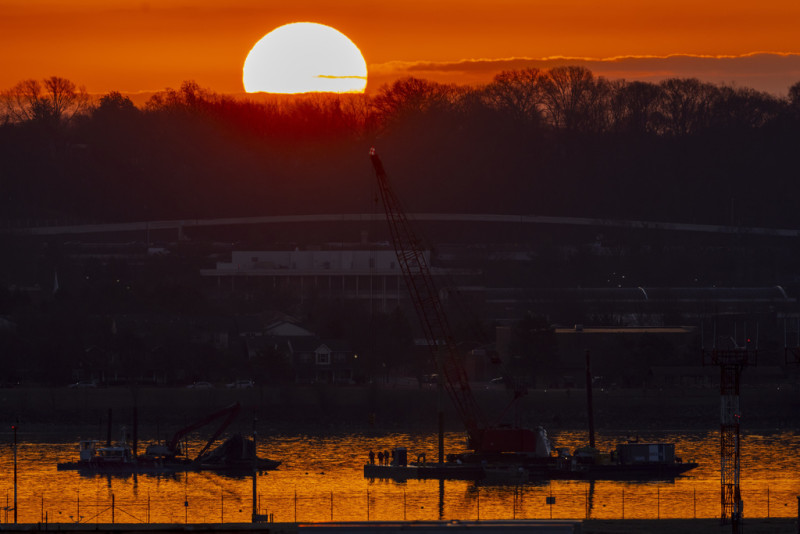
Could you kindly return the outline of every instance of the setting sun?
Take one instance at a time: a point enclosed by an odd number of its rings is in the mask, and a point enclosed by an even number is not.
[[[246,92],[293,93],[323,92],[352,93],[364,92],[367,81],[367,70],[366,63],[358,47],[345,35],[333,28],[322,24],[304,22],[284,25],[269,33],[256,43],[247,56],[243,70],[243,81]]]

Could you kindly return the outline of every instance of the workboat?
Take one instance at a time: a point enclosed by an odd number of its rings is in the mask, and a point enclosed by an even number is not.
[[[395,447],[392,460],[388,465],[368,464],[364,465],[364,477],[371,478],[402,480],[413,479],[445,479],[520,482],[543,480],[671,480],[697,467],[696,462],[685,462],[675,455],[675,445],[671,443],[633,441],[617,444],[613,451],[604,452],[588,447],[580,448],[571,453],[564,447],[548,457],[528,457],[518,454],[478,455],[470,452],[448,456],[447,461],[442,463],[404,462],[407,453],[404,447]]]
[[[673,479],[697,467],[695,462],[684,462],[681,457],[675,455],[675,444],[659,442],[641,442],[637,440],[617,444],[614,450],[605,453],[591,447],[577,448],[571,456],[568,451],[559,451],[558,457],[560,469],[563,473],[560,478],[602,480],[658,480]],[[560,473],[553,473],[551,478],[558,478]]]
[[[512,482],[563,479],[582,480],[671,480],[698,466],[696,462],[685,462],[675,454],[675,444],[662,442],[642,442],[637,439],[617,444],[613,451],[603,452],[591,446],[581,447],[571,452],[567,447],[554,448],[544,428],[540,426],[535,429],[536,453],[490,453],[470,451],[448,455],[445,462],[427,462],[424,453],[417,455],[416,462],[408,461],[409,453],[405,447],[395,447],[389,455],[384,455],[386,461],[375,464],[370,454],[370,461],[364,467],[364,477],[372,479],[446,479],[507,481]],[[593,445],[595,439],[591,436],[590,441]]]
[[[254,471],[260,472],[276,469],[281,463],[280,461],[257,457],[253,453],[253,441],[235,433],[215,449],[194,460],[159,453],[159,445],[147,447],[147,453],[135,456],[131,446],[123,442],[111,445],[104,445],[100,440],[83,440],[79,442],[79,460],[74,462],[57,463],[57,470],[76,470],[86,473],[105,473],[125,475],[132,474],[169,474],[184,471],[213,471],[223,474],[248,474]]]
[[[235,403],[178,430],[168,441],[156,443],[147,446],[144,454],[138,455],[136,434],[134,430],[133,447],[127,443],[127,435],[123,428],[122,439],[115,444],[111,444],[110,429],[111,416],[109,412],[109,436],[104,446],[100,440],[83,440],[79,442],[79,461],[56,464],[58,470],[78,470],[85,473],[133,474],[138,473],[168,474],[183,471],[215,471],[221,474],[239,475],[275,469],[280,465],[280,461],[257,457],[256,452],[255,441],[244,437],[240,434],[234,434],[209,451],[212,445],[238,414],[240,407],[239,403]],[[225,419],[194,458],[189,458],[185,446],[180,445],[188,434],[220,418]]]
[[[246,438],[240,434],[234,434],[213,450],[199,457],[192,465],[193,469],[202,470],[221,471],[231,474],[252,473],[253,470],[264,471],[276,469],[282,462],[266,458],[256,457],[254,441]]]
[[[74,462],[57,463],[57,470],[77,470],[85,472],[92,472],[122,474],[145,473],[166,473],[175,472],[178,464],[166,462],[164,458],[152,456],[135,456],[131,447],[126,442],[120,442],[116,444],[104,444],[99,440],[81,440],[79,444],[79,460]]]
[[[399,266],[422,327],[436,374],[439,389],[449,395],[467,433],[467,446],[471,452],[456,455],[444,462],[443,411],[439,408],[439,463],[427,463],[420,454],[416,463],[408,462],[408,451],[402,447],[395,448],[389,461],[379,452],[377,465],[374,452],[364,467],[364,476],[370,478],[453,478],[482,479],[488,476],[496,479],[504,474],[519,479],[583,478],[588,479],[617,478],[670,478],[693,468],[697,464],[679,462],[674,456],[674,444],[621,444],[614,452],[605,454],[595,450],[592,411],[592,378],[589,351],[586,352],[587,399],[589,418],[589,451],[578,449],[574,454],[553,452],[544,428],[531,429],[515,425],[489,423],[471,390],[469,374],[464,366],[461,349],[450,326],[437,284],[419,239],[391,185],[381,160],[374,147],[369,151]],[[513,390],[512,407],[528,390],[523,381],[509,380],[506,385]],[[502,415],[510,413],[507,407]]]

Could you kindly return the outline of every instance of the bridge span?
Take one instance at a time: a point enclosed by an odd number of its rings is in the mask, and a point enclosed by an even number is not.
[[[172,229],[182,232],[185,228],[248,225],[385,221],[384,213],[351,214],[327,214],[283,215],[197,219],[155,220],[115,223],[34,225],[2,228],[0,232],[27,235],[43,236],[168,230]],[[800,237],[800,230],[759,227],[752,227],[630,220],[532,215],[417,213],[408,215],[409,219],[424,222],[453,222],[558,225],[625,228],[629,229],[692,232],[779,237]]]

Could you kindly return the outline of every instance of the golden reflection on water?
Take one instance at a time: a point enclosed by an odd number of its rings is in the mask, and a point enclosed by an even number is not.
[[[429,462],[437,458],[437,436],[432,434],[347,434],[331,436],[279,435],[259,437],[259,455],[284,462],[278,469],[258,476],[256,505],[259,513],[271,514],[274,521],[389,520],[556,518],[671,518],[718,517],[720,512],[719,439],[717,432],[639,434],[642,441],[673,441],[683,461],[697,461],[701,466],[674,481],[638,482],[539,481],[516,484],[459,481],[413,480],[402,482],[364,479],[362,469],[369,450],[388,450],[397,445],[407,446],[411,460],[424,451]],[[253,505],[252,477],[232,477],[209,473],[181,473],[170,476],[139,475],[134,477],[84,476],[74,471],[57,471],[56,463],[76,460],[78,444],[21,435],[18,447],[18,523],[50,522],[117,523],[207,523],[250,522]],[[800,491],[800,438],[795,432],[746,434],[742,437],[741,482],[746,517],[793,517],[796,513],[796,496]],[[0,447],[0,500],[5,492],[6,503],[0,521],[13,521],[13,447]],[[551,435],[557,446],[575,448],[587,442],[586,432],[561,432]],[[598,433],[597,447],[604,451],[633,436]],[[444,448],[449,452],[463,449],[463,434],[447,433]],[[190,451],[199,451],[200,442],[191,442]],[[6,433],[4,442],[9,445],[14,439]],[[548,505],[548,497],[554,498],[554,504]]]

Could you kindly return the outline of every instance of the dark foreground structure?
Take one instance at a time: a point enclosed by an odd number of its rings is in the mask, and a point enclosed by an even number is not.
[[[384,534],[399,532],[427,533],[486,533],[493,532],[506,533],[527,532],[539,534],[555,533],[596,534],[670,534],[674,533],[691,534],[716,534],[730,531],[730,525],[721,525],[719,519],[662,519],[658,520],[587,520],[583,521],[561,520],[544,521],[528,520],[462,521],[352,522],[312,523],[293,523],[170,524],[69,524],[59,523],[41,524],[2,524],[2,530],[12,532],[73,532],[77,534],[87,532],[117,534],[182,534],[192,532],[223,534],[236,534],[254,532],[267,534],[324,533],[344,534],[348,533],[365,534],[374,532]],[[794,518],[755,518],[743,520],[745,531],[749,534],[795,534],[798,530],[798,520]]]
[[[565,520],[491,520],[487,521],[398,521],[303,523],[252,523],[208,524],[52,524],[5,524],[1,529],[14,532],[41,532],[50,531],[82,533],[87,532],[118,534],[179,534],[191,532],[205,532],[219,534],[234,534],[252,532],[263,534],[331,533],[339,534],[352,533],[364,534],[373,533],[387,534],[397,532],[413,532],[419,534],[431,534],[445,532],[449,534],[468,533],[520,533],[524,532],[540,534],[579,534],[584,532],[581,528],[581,521]]]

